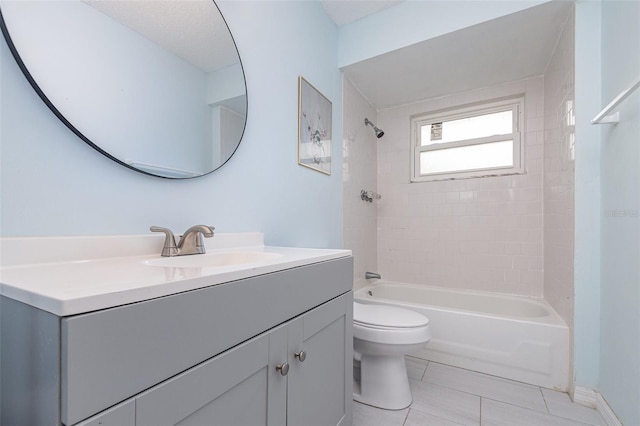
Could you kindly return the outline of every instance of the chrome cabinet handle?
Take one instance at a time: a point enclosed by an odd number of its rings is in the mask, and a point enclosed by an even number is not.
[[[306,358],[306,352],[304,351],[298,351],[300,352],[295,352],[294,356],[301,362],[304,362]]]
[[[286,363],[280,364],[279,363],[276,367],[276,370],[279,371],[282,376],[286,376],[288,374],[289,368],[289,364],[285,362]]]

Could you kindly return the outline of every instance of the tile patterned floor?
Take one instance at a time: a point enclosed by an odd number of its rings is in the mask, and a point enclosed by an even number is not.
[[[406,356],[407,367],[414,401],[408,409],[395,411],[383,410],[354,402],[353,419],[353,426],[454,426],[465,425],[492,426],[605,426],[604,421],[597,411],[571,402],[567,394],[484,374]]]

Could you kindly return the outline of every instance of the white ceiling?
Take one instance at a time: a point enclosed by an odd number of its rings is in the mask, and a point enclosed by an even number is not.
[[[441,36],[351,65],[344,69],[345,75],[363,94],[375,108],[380,109],[543,74],[555,47],[563,26],[573,7],[573,1],[552,1],[529,9]],[[180,56],[204,71],[208,72],[237,62],[237,54],[224,22],[211,0],[162,0],[129,2],[121,1],[85,0],[84,1]],[[324,8],[337,25],[341,26],[399,4],[402,0],[320,0]],[[222,37],[226,41],[218,44],[207,41]]]
[[[509,15],[469,27],[351,65],[344,69],[345,75],[361,92],[375,108],[381,109],[521,79],[544,74],[563,27],[573,7],[572,2],[564,1],[553,1]]]
[[[327,13],[338,26],[344,25],[392,6],[403,0],[321,0],[322,5]]]

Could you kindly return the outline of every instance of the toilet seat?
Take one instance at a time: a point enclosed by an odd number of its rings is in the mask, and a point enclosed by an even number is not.
[[[394,328],[387,329],[373,328],[359,325],[354,323],[354,338],[373,343],[392,345],[408,345],[426,343],[431,337],[430,329],[428,325],[422,327],[408,328]]]
[[[354,303],[354,338],[374,343],[403,345],[424,343],[431,338],[428,318],[421,314],[407,309],[381,305]]]
[[[354,302],[353,319],[355,323],[367,327],[383,329],[410,328],[422,327],[429,324],[428,318],[417,312],[407,309],[383,305],[371,304],[365,304]]]

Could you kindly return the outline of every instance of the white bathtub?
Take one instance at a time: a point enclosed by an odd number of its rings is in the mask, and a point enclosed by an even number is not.
[[[569,379],[569,328],[545,300],[478,292],[464,291],[378,280],[354,293],[355,300],[362,303],[378,303],[408,308],[422,313],[430,319],[432,338],[425,348],[412,356],[557,390],[567,391]]]

